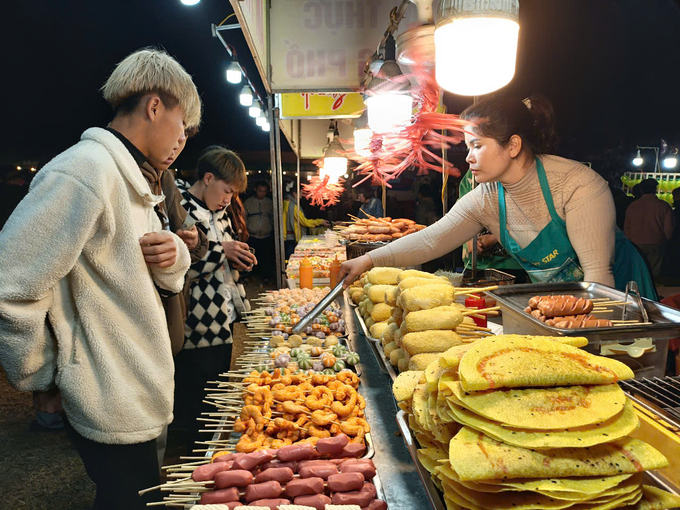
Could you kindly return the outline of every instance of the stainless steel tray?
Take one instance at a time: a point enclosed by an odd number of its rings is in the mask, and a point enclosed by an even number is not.
[[[608,298],[614,301],[624,301],[625,293],[597,283],[579,282],[557,284],[548,283],[513,285],[503,286],[487,293],[495,298],[503,311],[531,326],[532,330],[541,330],[543,335],[562,336],[586,336],[595,335],[599,336],[614,335],[618,341],[628,335],[639,337],[639,333],[647,333],[655,338],[675,338],[680,330],[680,312],[664,305],[642,298],[643,305],[648,314],[651,325],[630,325],[600,328],[562,329],[549,326],[530,315],[524,311],[530,298],[538,295],[567,294],[590,299]],[[614,312],[607,314],[598,314],[598,318],[614,320],[641,320],[642,314],[634,300],[630,299],[624,316],[623,304],[610,307]],[[519,331],[509,329],[506,322],[507,317],[504,317],[504,333],[516,333]]]
[[[365,338],[377,361],[381,371],[389,376],[393,382],[396,379],[397,375],[390,361],[386,357],[380,340],[371,337],[367,329],[364,321],[357,307],[354,312],[357,323],[359,324],[359,328],[362,334]]]
[[[446,506],[444,502],[441,494],[434,484],[429,473],[422,465],[418,459],[417,454],[418,445],[408,426],[408,419],[406,413],[401,409],[396,416],[396,420],[407,448],[421,480],[423,484],[431,506],[436,510],[446,510]]]

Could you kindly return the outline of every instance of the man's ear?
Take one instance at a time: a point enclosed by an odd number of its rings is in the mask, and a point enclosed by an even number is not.
[[[161,107],[162,103],[159,97],[151,95],[147,100],[146,105],[145,113],[148,119],[152,121],[155,121],[158,115],[160,107]]]

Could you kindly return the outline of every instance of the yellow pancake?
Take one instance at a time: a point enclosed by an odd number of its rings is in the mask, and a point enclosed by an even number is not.
[[[541,430],[504,427],[499,423],[485,418],[449,401],[449,410],[454,420],[485,434],[492,438],[505,443],[526,448],[547,449],[545,448],[587,447],[612,441],[624,437],[635,430],[639,425],[639,420],[630,400],[626,399],[623,410],[612,418],[599,424],[573,428],[568,430],[562,429]]]
[[[626,401],[625,395],[618,385],[584,386],[520,389],[467,393],[462,390],[461,383],[456,381],[445,384],[453,393],[452,401],[484,417],[510,427],[533,429],[557,429],[561,430],[601,423],[620,413]]]
[[[407,371],[399,374],[395,380],[392,388],[395,399],[399,402],[411,399],[414,391],[417,384],[419,384],[424,374],[418,371]]]
[[[667,459],[658,451],[642,441],[628,438],[587,448],[565,448],[549,450],[531,450],[498,442],[467,427],[463,427],[449,444],[449,462],[461,481],[473,481],[524,478],[558,478],[592,476],[610,476],[666,467],[668,463]]]
[[[658,488],[652,486],[644,485],[642,488],[643,494],[643,498],[638,502],[634,508],[634,510],[665,510],[680,507],[680,496],[675,495]]]
[[[532,491],[547,495],[556,494],[581,494],[593,498],[605,494],[621,485],[635,475],[630,474],[602,477],[564,478],[543,479],[487,480],[473,482],[460,480],[456,472],[450,467],[450,463],[442,463],[439,467],[437,472],[438,476],[451,479],[472,490],[490,493],[497,493],[511,491]],[[640,480],[636,480],[639,486]]]
[[[621,362],[608,358],[593,355],[575,347],[543,338],[518,335],[502,335],[477,341],[460,362],[459,375],[465,391],[477,391],[495,388],[504,388],[609,384],[634,377],[632,370]]]
[[[456,375],[457,377],[458,368],[460,361],[467,352],[472,348],[473,344],[465,344],[452,347],[440,354],[438,358],[440,366],[447,369],[455,370]]]

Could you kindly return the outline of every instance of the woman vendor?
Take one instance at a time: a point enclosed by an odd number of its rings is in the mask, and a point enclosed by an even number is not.
[[[642,295],[656,300],[656,293],[650,276],[642,257],[616,226],[614,202],[606,181],[590,168],[577,162],[552,155],[557,141],[552,107],[546,99],[538,96],[523,100],[510,97],[492,97],[469,107],[461,114],[461,118],[473,122],[464,135],[469,152],[467,161],[479,186],[459,200],[439,222],[417,233],[405,237],[342,265],[341,273],[347,285],[364,272],[375,266],[414,266],[442,256],[457,248],[486,227],[526,271],[533,282],[561,282],[580,281],[595,282],[623,290],[630,279],[637,281]]]

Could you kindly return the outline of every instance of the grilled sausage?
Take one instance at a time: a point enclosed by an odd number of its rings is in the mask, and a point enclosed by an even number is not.
[[[369,226],[368,229],[368,233],[371,234],[390,234],[392,233],[391,228],[389,225],[382,225],[380,226]]]
[[[367,506],[362,508],[362,510],[387,510],[387,504],[386,502],[382,500],[377,499],[373,501]]]
[[[557,297],[554,301],[543,300],[539,303],[538,308],[546,318],[552,318],[558,316],[588,314],[593,308],[593,304],[590,300],[583,298],[576,298],[572,296]]]
[[[273,480],[267,482],[248,485],[245,490],[245,496],[246,502],[250,503],[257,500],[266,499],[272,499],[276,498],[282,494],[283,488],[279,482]]]
[[[320,478],[324,480],[328,479],[329,476],[336,474],[339,472],[336,465],[330,464],[332,465],[326,465],[306,466],[300,469],[299,473],[301,478]]]
[[[333,456],[334,455],[341,452],[345,446],[349,443],[349,438],[345,433],[332,437],[319,439],[316,445],[316,449],[320,454]]]
[[[281,448],[278,452],[278,459],[283,462],[308,460],[317,458],[318,454],[313,445],[289,445]]]
[[[356,458],[361,457],[364,453],[366,449],[366,445],[361,443],[348,443],[343,449],[340,453],[334,456],[341,458]]]
[[[332,497],[332,505],[357,505],[361,507],[364,507],[368,505],[372,502],[373,498],[369,492],[357,491],[350,491],[352,492],[334,493]]]
[[[351,473],[358,472],[362,474],[366,480],[372,479],[376,474],[376,470],[374,465],[368,463],[362,462],[358,463],[354,462],[354,463],[347,462],[342,464],[341,464],[339,469],[341,473]]]
[[[307,478],[301,479],[295,479],[289,482],[286,486],[286,496],[290,498],[294,498],[298,496],[310,495],[324,493],[324,480],[320,478]]]
[[[230,502],[239,501],[240,496],[238,488],[233,487],[203,493],[198,504],[222,504]]]
[[[275,461],[268,462],[262,465],[261,467],[263,470],[271,468],[282,468],[286,467],[291,469],[294,473],[297,472],[298,467],[298,463],[293,461],[287,462],[282,462],[277,460],[273,460]]]
[[[232,487],[243,487],[247,486],[253,482],[253,475],[250,471],[244,470],[233,470],[231,471],[224,471],[217,474],[214,479],[216,488],[220,489]]]
[[[231,465],[230,467],[227,462],[222,462],[216,463],[202,465],[198,467],[193,471],[191,476],[192,480],[196,482],[209,481],[214,480],[217,473],[230,469]]]
[[[611,321],[604,319],[599,319],[589,316],[593,318],[582,320],[571,320],[555,321],[554,327],[564,329],[591,328],[606,327],[610,327],[613,325]]]
[[[294,473],[292,469],[288,467],[282,467],[280,468],[272,468],[266,469],[262,471],[255,477],[254,482],[256,484],[271,481],[276,481],[282,484],[286,483],[293,479]]]
[[[233,469],[240,470],[247,470],[249,471],[260,465],[271,461],[275,458],[275,454],[271,451],[267,450],[262,450],[247,454],[235,460],[233,465]]]
[[[332,502],[331,498],[323,494],[317,494],[311,495],[299,496],[294,499],[294,504],[297,505],[306,506],[314,508],[317,510],[325,510],[326,505],[330,505]]]
[[[363,489],[365,479],[362,473],[358,472],[349,472],[347,473],[342,473],[330,476],[328,479],[328,487],[331,492],[346,492]]]
[[[544,322],[546,321],[546,317],[543,315],[541,311],[537,309],[538,310],[532,310],[530,313],[532,316],[541,321]]]

